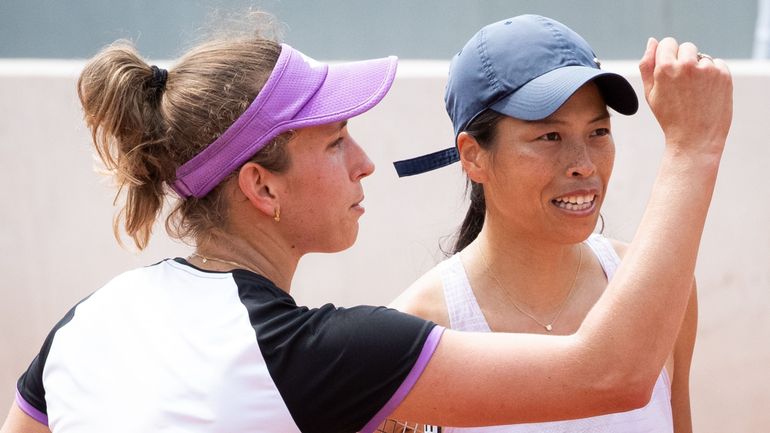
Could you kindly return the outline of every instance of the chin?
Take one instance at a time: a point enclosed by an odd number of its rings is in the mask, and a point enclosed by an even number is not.
[[[348,249],[354,245],[357,239],[358,231],[358,225],[356,225],[354,230],[352,230],[347,233],[340,233],[332,239],[330,239],[322,246],[315,251],[321,253],[334,253],[341,252]]]
[[[597,227],[596,223],[594,222],[589,224],[589,223],[577,225],[571,227],[567,226],[562,227],[562,230],[557,231],[557,239],[564,244],[576,244],[586,240],[596,231],[602,227]]]

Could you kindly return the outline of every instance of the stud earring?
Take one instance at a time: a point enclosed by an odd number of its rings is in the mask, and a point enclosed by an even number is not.
[[[273,218],[275,222],[280,222],[280,208],[275,208],[274,211],[274,218]]]

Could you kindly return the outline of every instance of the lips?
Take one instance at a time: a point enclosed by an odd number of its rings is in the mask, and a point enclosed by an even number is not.
[[[552,200],[553,204],[562,209],[573,211],[578,211],[590,209],[594,204],[597,195],[592,193],[587,194],[572,194],[563,196]]]
[[[364,197],[360,197],[360,198],[357,202],[353,203],[350,207],[351,210],[362,213],[366,211],[365,210],[364,207],[360,204],[364,201]]]

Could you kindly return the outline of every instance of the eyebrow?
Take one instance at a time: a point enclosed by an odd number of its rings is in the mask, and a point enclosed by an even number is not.
[[[531,125],[540,124],[544,124],[548,125],[553,124],[565,124],[569,122],[554,117],[550,116],[540,120],[524,121],[528,124],[533,124]],[[588,122],[589,123],[593,123],[610,118],[611,116],[609,111],[605,111]]]
[[[344,129],[347,125],[348,124],[348,120],[341,121],[337,129],[335,130],[338,131]]]

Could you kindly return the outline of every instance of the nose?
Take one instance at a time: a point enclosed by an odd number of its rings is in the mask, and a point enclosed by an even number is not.
[[[570,177],[588,177],[592,175],[596,172],[596,166],[593,161],[590,154],[590,150],[587,144],[583,140],[579,141],[573,142],[566,148],[568,160],[566,175]]]
[[[372,174],[375,170],[375,166],[366,153],[352,136],[350,137],[351,161],[351,180],[358,181]]]

